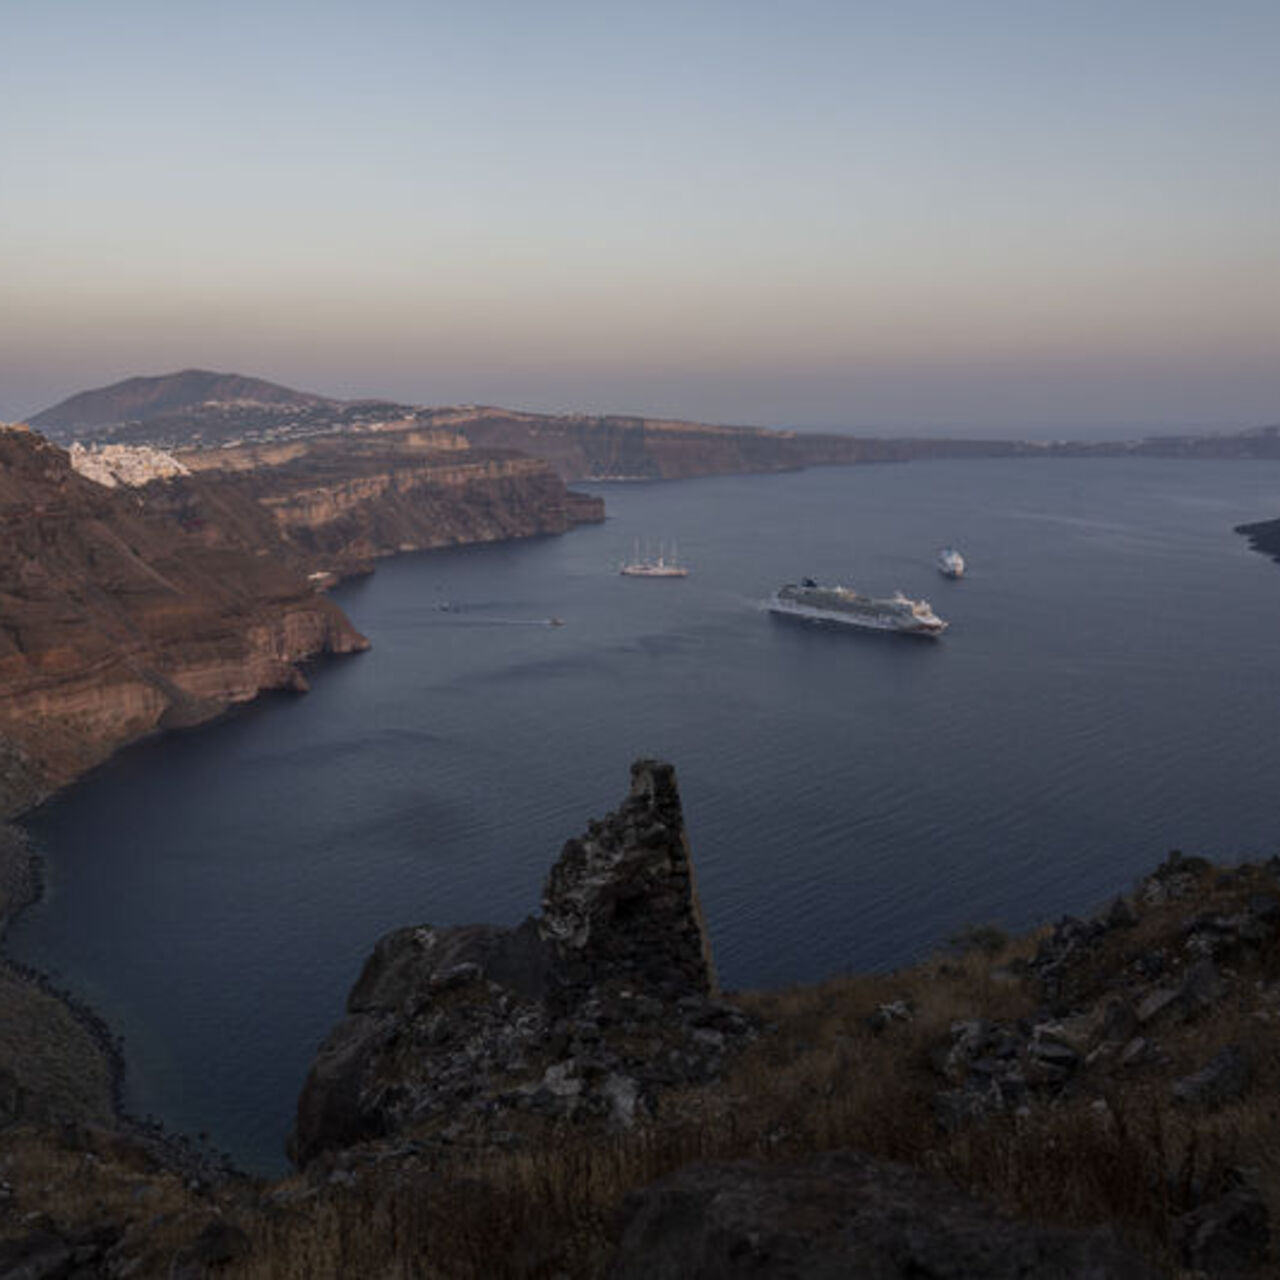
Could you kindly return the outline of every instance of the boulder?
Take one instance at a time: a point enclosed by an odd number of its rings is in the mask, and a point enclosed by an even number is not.
[[[1239,1045],[1231,1044],[1222,1049],[1201,1069],[1177,1081],[1173,1086],[1172,1093],[1174,1101],[1185,1105],[1215,1108],[1243,1097],[1250,1081],[1250,1065],[1243,1050]]]

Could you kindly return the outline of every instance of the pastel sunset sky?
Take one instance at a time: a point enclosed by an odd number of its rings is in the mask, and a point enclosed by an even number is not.
[[[86,387],[193,366],[244,373],[331,395],[671,415],[714,421],[877,430],[934,429],[1059,434],[1256,425],[1280,418],[1280,3],[1255,0],[370,0],[0,0],[0,420],[16,420]]]

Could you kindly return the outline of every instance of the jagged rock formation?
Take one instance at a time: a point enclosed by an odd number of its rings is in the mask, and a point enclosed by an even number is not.
[[[130,493],[106,489],[75,474],[65,453],[25,429],[0,429],[0,783],[0,814],[15,812],[104,759],[120,746],[160,727],[201,721],[265,689],[306,687],[298,662],[315,654],[352,652],[368,646],[337,608],[278,560],[230,545],[207,545]]]
[[[434,1133],[447,1142],[488,1142],[497,1128],[510,1137],[522,1122],[595,1121],[627,1128],[665,1086],[710,1080],[730,1053],[754,1036],[750,1023],[735,1007],[718,1000],[673,767],[650,759],[633,764],[630,794],[620,808],[566,844],[546,883],[541,915],[510,931],[482,925],[437,929],[425,925],[398,931],[380,940],[348,999],[348,1016],[322,1045],[300,1097],[290,1155],[302,1166],[324,1151],[392,1133]]]
[[[1250,523],[1237,526],[1234,531],[1246,537],[1249,541],[1251,548],[1280,563],[1280,518],[1273,520]]]
[[[973,1280],[1153,1280],[1158,1273],[1104,1229],[1089,1231],[1056,1229],[1004,1220],[986,1206],[915,1170],[851,1152],[835,1152],[785,1165],[740,1162],[690,1166],[629,1197],[624,1207],[625,1228],[609,1280],[734,1280],[745,1275],[790,1280],[908,1280],[920,1277],[953,1277]]]

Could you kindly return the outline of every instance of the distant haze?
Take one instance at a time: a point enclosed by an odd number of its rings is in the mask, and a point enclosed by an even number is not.
[[[1280,164],[1279,6],[1272,0],[923,1],[899,6],[864,0],[675,0],[375,1],[363,6],[272,0],[179,6],[154,0],[6,5],[0,63],[0,420],[20,419],[84,389],[190,367],[230,370],[335,397],[666,415],[721,422],[898,432],[1099,436],[1242,427],[1280,420]]]

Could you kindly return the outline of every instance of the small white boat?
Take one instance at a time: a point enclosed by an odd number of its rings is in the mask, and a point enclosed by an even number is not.
[[[689,576],[689,569],[679,564],[677,551],[673,542],[671,557],[667,560],[661,542],[656,556],[649,554],[641,555],[638,539],[631,560],[623,564],[619,573],[624,576],[651,578],[683,578]]]
[[[938,553],[937,564],[938,570],[943,576],[954,579],[960,579],[965,573],[965,562],[963,556],[954,547],[945,547]]]

